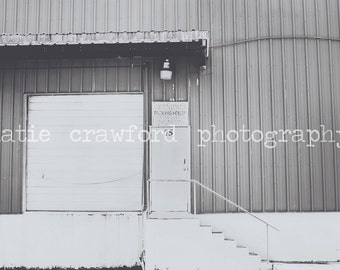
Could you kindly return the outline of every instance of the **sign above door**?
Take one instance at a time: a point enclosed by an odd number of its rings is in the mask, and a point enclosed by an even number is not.
[[[189,108],[188,102],[152,102],[152,126],[189,126],[189,115],[188,106]]]

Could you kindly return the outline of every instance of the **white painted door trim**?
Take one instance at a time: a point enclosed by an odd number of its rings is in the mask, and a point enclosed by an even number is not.
[[[162,215],[163,214],[167,215],[167,213],[191,213],[191,184],[189,180],[191,179],[191,143],[190,145],[191,137],[191,126],[150,126],[150,131],[153,129],[164,129],[173,128],[179,130],[183,130],[187,132],[187,145],[182,146],[188,149],[183,151],[185,158],[187,165],[185,166],[187,170],[187,174],[182,178],[178,178],[169,177],[171,178],[164,177],[161,179],[154,179],[152,168],[153,152],[153,143],[150,142],[150,166],[149,201],[149,208],[150,212],[157,212]],[[176,193],[176,188],[182,188],[187,189],[187,195],[183,193],[181,197],[183,198],[186,196],[187,198],[185,203],[186,207],[181,206],[177,205],[174,209],[160,210],[155,210],[156,208],[153,207],[153,193],[156,189],[162,186],[166,186],[164,191],[168,190],[170,192]],[[166,199],[166,195],[162,198]],[[161,154],[166,154],[165,152]],[[173,202],[176,203],[176,201]]]

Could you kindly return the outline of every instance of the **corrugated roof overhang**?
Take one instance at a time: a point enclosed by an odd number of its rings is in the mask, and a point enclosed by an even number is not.
[[[196,55],[204,58],[208,57],[209,39],[209,35],[208,31],[194,30],[192,31],[157,31],[135,32],[117,32],[95,33],[44,34],[22,34],[0,35],[0,56],[3,58],[43,58],[106,57],[114,57],[119,56],[123,57],[130,56],[169,56]]]

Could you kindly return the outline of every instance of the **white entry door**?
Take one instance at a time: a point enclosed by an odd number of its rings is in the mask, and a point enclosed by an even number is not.
[[[49,142],[27,142],[27,155],[26,184],[27,188],[26,203],[26,210],[82,211],[138,211],[142,209],[142,192],[144,146],[142,141],[138,139],[138,132],[143,129],[143,94],[114,94],[110,95],[71,95],[49,96],[33,96],[28,99],[28,126],[37,130],[45,129],[51,133]],[[133,133],[130,138],[128,131],[132,126]]]
[[[189,127],[172,127],[151,127],[151,133],[152,137],[151,144],[151,168],[150,205],[151,211],[166,212],[186,212],[190,211],[190,183],[184,180],[190,180],[190,131]]]

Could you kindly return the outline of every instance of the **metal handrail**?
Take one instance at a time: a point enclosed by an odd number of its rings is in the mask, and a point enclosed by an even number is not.
[[[258,220],[267,225],[273,229],[277,231],[279,231],[279,229],[272,225],[260,218],[250,212],[244,208],[242,207],[230,200],[213,190],[205,185],[201,183],[196,180],[187,180],[198,185],[208,191],[220,198],[224,200],[230,204],[234,206],[240,210],[244,212]]]
[[[232,205],[243,212],[244,212],[249,215],[266,225],[266,238],[267,260],[269,263],[269,228],[271,228],[277,231],[279,231],[280,230],[276,227],[270,224],[264,220],[255,215],[239,205],[220,194],[215,191],[207,186],[194,179],[186,180],[153,180],[149,179],[148,181],[149,183],[154,182],[186,182],[193,183],[194,185],[194,212],[195,216],[197,214],[196,207],[196,185],[197,185],[213,194],[223,200]]]
[[[267,225],[273,229],[277,231],[279,231],[280,230],[276,227],[270,224],[264,220],[258,217],[244,208],[232,201],[220,194],[215,191],[207,186],[194,179],[186,180],[152,180],[150,179],[147,181],[152,182],[150,181],[157,182],[190,182],[195,184],[201,187],[215,195],[220,198],[224,200],[228,203],[232,205],[242,211],[246,213],[256,219]],[[194,214],[196,214],[196,192],[194,189],[194,203],[195,201],[194,208]]]

